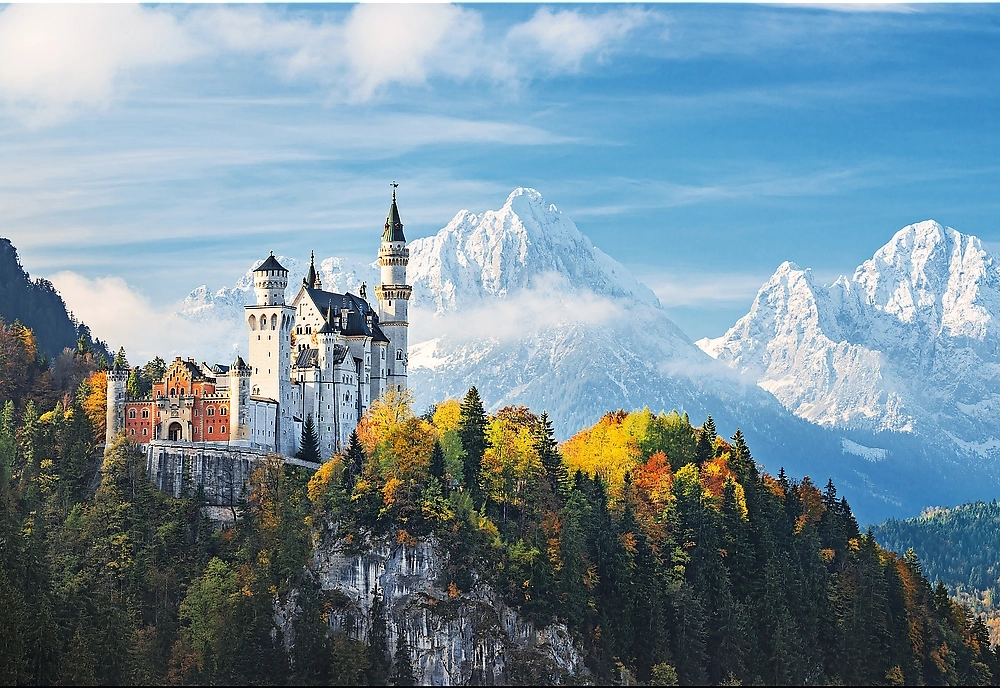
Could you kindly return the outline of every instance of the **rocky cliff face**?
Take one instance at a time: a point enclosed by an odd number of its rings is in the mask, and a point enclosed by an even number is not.
[[[359,554],[332,530],[317,545],[312,566],[323,590],[335,593],[342,602],[330,621],[336,630],[342,629],[363,640],[368,640],[373,590],[379,589],[387,616],[388,646],[393,651],[398,633],[405,633],[413,652],[413,668],[421,685],[510,684],[512,679],[521,684],[542,678],[561,683],[587,674],[582,655],[563,624],[537,628],[502,602],[489,586],[481,583],[454,596],[439,585],[444,559],[433,537],[402,543],[390,538],[376,539]]]

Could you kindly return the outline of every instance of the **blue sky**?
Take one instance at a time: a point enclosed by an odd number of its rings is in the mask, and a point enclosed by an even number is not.
[[[839,8],[741,5],[476,5],[455,6],[8,6],[0,12],[0,235],[11,238],[32,274],[53,276],[73,309],[95,321],[94,301],[114,298],[146,317],[169,311],[195,285],[227,286],[269,250],[288,255],[372,256],[384,220],[390,179],[398,180],[408,239],[433,234],[459,210],[497,209],[514,186],[535,186],[594,240],[655,290],[672,316],[693,339],[720,334],[747,310],[757,288],[784,259],[812,268],[824,281],[851,271],[905,224],[932,218],[1000,247],[1000,126],[1000,6],[932,5]],[[117,342],[124,334],[104,320],[98,334]]]

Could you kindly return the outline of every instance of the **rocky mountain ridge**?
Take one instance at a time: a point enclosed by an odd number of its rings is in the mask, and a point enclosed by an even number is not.
[[[697,342],[705,351],[756,381],[796,415],[827,427],[912,433],[932,439],[947,438],[961,450],[988,459],[1000,453],[1000,262],[984,248],[979,239],[929,220],[904,227],[849,277],[842,276],[829,286],[818,285],[810,272],[786,261],[759,291],[748,313],[721,337]]]

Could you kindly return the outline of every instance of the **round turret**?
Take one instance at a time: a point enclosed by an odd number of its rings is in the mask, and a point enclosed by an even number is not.
[[[284,304],[284,295],[288,282],[288,271],[277,261],[273,253],[257,268],[253,271],[255,292],[258,306],[280,305]]]

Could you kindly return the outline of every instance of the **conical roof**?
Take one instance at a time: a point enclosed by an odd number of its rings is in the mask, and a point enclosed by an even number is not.
[[[406,242],[403,230],[403,225],[401,221],[396,201],[395,187],[393,191],[392,201],[382,237],[382,242]]]
[[[287,269],[280,265],[274,256],[273,252],[271,252],[270,256],[258,267],[253,272],[274,271],[282,271],[288,273]]]

